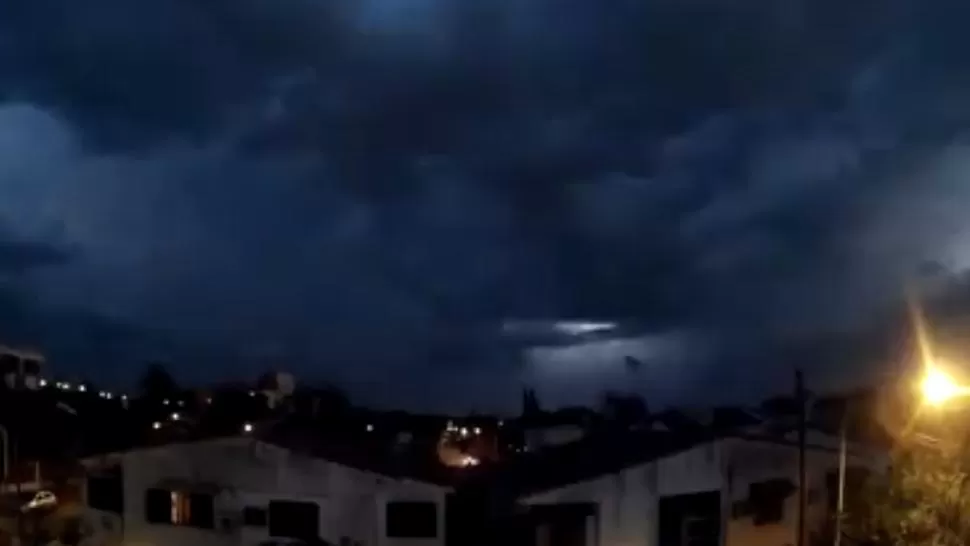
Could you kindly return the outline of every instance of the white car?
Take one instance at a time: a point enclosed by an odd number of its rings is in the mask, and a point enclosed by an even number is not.
[[[22,507],[22,511],[25,512],[36,509],[46,507],[51,507],[57,505],[57,498],[51,491],[43,490],[36,493],[32,500],[30,501]]]

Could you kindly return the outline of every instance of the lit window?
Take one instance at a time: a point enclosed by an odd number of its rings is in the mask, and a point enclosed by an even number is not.
[[[209,529],[214,528],[214,500],[212,495],[162,489],[148,489],[145,495],[145,514],[147,523],[186,526]]]
[[[189,496],[184,493],[174,491],[170,493],[171,501],[171,512],[170,523],[177,525],[188,525],[190,521],[190,501]]]

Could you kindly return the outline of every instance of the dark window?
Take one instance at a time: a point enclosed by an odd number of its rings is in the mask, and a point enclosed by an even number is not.
[[[212,495],[206,494],[191,494],[189,497],[189,517],[188,525],[195,527],[207,529],[215,529],[214,499]]]
[[[146,522],[151,523],[172,523],[172,492],[160,489],[148,489],[145,495],[145,514]]]
[[[778,523],[784,520],[785,500],[794,492],[795,488],[789,480],[781,479],[776,479],[750,484],[748,502],[754,525],[764,525]]]
[[[289,501],[270,501],[268,510],[269,524],[269,534],[272,537],[306,539],[318,538],[319,534],[319,508],[317,503]]]
[[[391,538],[437,538],[437,505],[432,502],[391,502],[386,505],[386,537]]]
[[[41,366],[39,361],[35,359],[23,359],[23,371],[24,375],[33,375],[35,376],[40,374],[40,368]]]
[[[0,357],[0,373],[5,374],[20,374],[20,360],[17,356],[8,354],[2,354]]]
[[[243,512],[242,517],[244,526],[253,527],[267,527],[268,517],[267,510],[260,507],[247,506],[243,508]]]
[[[124,504],[123,487],[121,476],[116,476],[104,477],[100,476],[88,478],[87,485],[87,500],[90,507],[102,511],[122,514]]]

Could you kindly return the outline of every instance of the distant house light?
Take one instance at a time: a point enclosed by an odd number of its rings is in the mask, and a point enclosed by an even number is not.
[[[179,413],[177,412],[175,412],[171,414],[171,420],[176,421],[180,420],[181,417]]]
[[[460,433],[462,437],[467,437],[469,433],[469,431],[466,427],[462,427],[460,430]]]
[[[152,428],[155,430],[157,430],[161,428],[161,423],[157,421],[155,421],[154,423],[153,421]]]
[[[367,424],[366,427],[367,432],[373,432],[374,430],[374,425],[370,424]]]
[[[250,423],[244,423],[243,427],[242,428],[244,433],[251,433],[253,430],[253,425]]]
[[[479,427],[475,427],[473,431],[475,435],[479,435],[482,433],[482,429]]]
[[[86,386],[83,384],[82,384],[78,386],[78,391],[81,392],[86,392]]]
[[[48,384],[46,379],[41,378],[39,381],[39,386],[42,387],[46,387],[47,385]]]
[[[105,398],[109,400],[110,400],[113,398],[113,394],[110,392],[105,392],[104,395]]]
[[[163,405],[167,405],[166,406],[170,404],[170,401],[168,399],[164,399],[163,401]]]

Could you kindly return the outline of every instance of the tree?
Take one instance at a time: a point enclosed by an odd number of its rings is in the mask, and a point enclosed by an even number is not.
[[[141,393],[144,397],[154,399],[161,399],[175,396],[179,390],[178,385],[164,364],[155,362],[148,365],[140,380],[140,387]]]
[[[910,447],[894,453],[887,473],[869,481],[858,501],[847,505],[846,532],[847,542],[875,546],[962,546],[970,544],[970,461],[967,445],[958,446]]]

